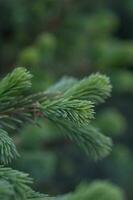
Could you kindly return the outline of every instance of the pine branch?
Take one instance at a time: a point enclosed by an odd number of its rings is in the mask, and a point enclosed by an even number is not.
[[[110,96],[111,88],[112,88],[110,82],[109,78],[104,75],[102,75],[98,73],[94,74],[92,74],[92,75],[80,81],[72,87],[65,92],[64,97],[68,98],[72,100],[73,99],[87,100],[91,101],[96,104],[104,102],[105,99]]]
[[[28,118],[27,116],[31,115],[30,114],[29,110],[26,109],[27,105],[31,105],[32,101],[33,98],[25,98],[26,94],[25,93],[31,86],[31,79],[32,75],[24,68],[16,68],[13,72],[9,74],[4,78],[1,80],[0,85],[0,126],[4,128],[8,128],[7,127],[11,128],[15,127],[13,125],[14,122],[21,123],[24,121],[22,120],[20,119],[22,118]],[[30,119],[31,117],[31,116],[29,117]]]
[[[20,125],[24,123],[25,122],[35,123],[34,120],[36,118],[36,114],[40,112],[40,108],[37,106],[39,105],[38,101],[45,98],[43,93],[37,93],[39,94],[32,95],[28,95],[28,97],[25,93],[25,96],[17,96],[14,101],[10,100],[5,106],[4,104],[2,108],[0,104],[0,126],[4,128],[9,128],[14,129],[16,126],[16,124]]]
[[[44,195],[36,192],[32,190],[30,186],[33,182],[29,175],[10,168],[0,167],[0,185],[1,183],[0,191],[0,195],[1,199],[5,199],[22,200],[48,200],[48,199],[47,195]],[[51,199],[50,196],[49,198]]]
[[[50,120],[61,125],[64,124],[66,124],[66,126],[70,126],[68,125],[73,124],[80,126],[83,125],[87,125],[90,121],[90,120],[94,118],[94,114],[93,105],[91,102],[87,101],[76,100],[72,100],[60,98],[59,100],[49,101],[45,101],[41,104],[42,112],[43,112],[45,117],[46,117]]]
[[[69,128],[64,125],[63,127],[68,131],[64,133],[72,140],[75,141],[78,145],[84,149],[87,154],[91,159],[96,160],[101,159],[107,156],[110,152],[112,148],[112,142],[110,138],[106,136],[105,136],[96,128],[91,125],[85,126],[84,127],[70,126]]]
[[[88,154],[95,159],[102,158],[106,156],[110,152],[112,144],[110,139],[102,134],[96,129],[90,125],[90,121],[94,118],[94,104],[102,102],[109,96],[111,89],[110,83],[108,78],[99,74],[93,75],[80,81],[73,79],[64,79],[50,89],[43,93],[34,94],[28,95],[28,90],[31,86],[31,75],[25,68],[17,68],[12,73],[7,75],[0,83],[0,159],[2,163],[6,164],[18,156],[15,146],[5,130],[11,128],[13,128],[27,121],[34,122],[36,118],[45,118],[51,121],[58,126],[62,127],[65,131],[66,135],[83,147]],[[32,184],[32,179],[26,174],[7,168],[0,167],[0,198],[4,200],[10,199],[17,200],[40,200],[42,199],[47,200],[51,198],[33,191],[29,185]],[[4,183],[8,186],[5,188]],[[70,89],[70,85],[73,85]]]
[[[9,99],[11,99],[16,96],[21,94],[25,91],[31,87],[31,81],[32,75],[24,68],[18,67],[20,68],[17,68],[11,73],[7,75],[6,76],[2,81],[1,79],[0,86],[0,102],[2,102],[6,100],[8,96]]]
[[[0,84],[0,125],[2,129],[10,128],[14,128],[17,124],[21,124],[25,122],[25,121],[34,122],[36,118],[44,117],[56,124],[68,130],[67,135],[82,146],[88,153],[93,155],[95,159],[103,157],[107,155],[110,150],[111,146],[111,141],[101,134],[95,129],[90,126],[90,122],[94,117],[94,103],[99,103],[103,101],[109,96],[111,89],[109,80],[106,76],[98,74],[92,75],[89,77],[80,81],[75,81],[75,79],[64,79],[54,86],[56,92],[53,97],[53,92],[47,92],[35,94],[28,95],[24,92],[31,86],[30,78],[32,77],[28,71],[23,68],[18,68],[2,80]],[[6,162],[11,160],[12,156],[8,153],[3,153],[2,162],[6,163]],[[73,86],[69,89],[70,83],[73,83]],[[62,91],[61,95],[58,95],[58,91]],[[10,149],[13,151],[13,148]]]
[[[4,179],[0,180],[0,199],[4,200],[8,200],[9,198],[7,197],[12,196],[14,195],[13,187],[11,183],[10,183],[6,180],[2,180]]]
[[[8,135],[7,132],[1,129],[0,130],[0,161],[4,164],[8,164],[12,159],[16,159],[19,155],[14,144],[12,140]]]

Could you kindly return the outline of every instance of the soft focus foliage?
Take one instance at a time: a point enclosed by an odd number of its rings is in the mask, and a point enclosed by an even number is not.
[[[114,186],[107,182],[97,181],[89,185],[86,184],[85,186],[84,184],[78,187],[75,193],[73,198],[71,199],[76,200],[82,199],[85,200],[108,200],[106,199],[111,200],[124,200],[124,196],[122,191],[118,187]]]
[[[0,96],[1,104],[0,110],[1,126],[1,136],[0,140],[1,144],[0,149],[1,155],[0,153],[1,162],[5,165],[18,155],[16,148],[12,140],[7,134],[6,129],[10,128],[9,124],[13,121],[14,123],[11,128],[24,123],[28,120],[30,123],[30,120],[35,123],[34,120],[40,118],[47,119],[52,123],[63,128],[66,135],[85,149],[87,153],[96,159],[100,159],[106,156],[110,152],[112,143],[110,139],[99,132],[91,124],[90,126],[90,121],[93,117],[93,105],[100,95],[95,93],[96,87],[91,87],[93,81],[95,86],[97,82],[104,82],[104,84],[99,84],[99,89],[101,94],[102,94],[100,98],[101,102],[110,94],[110,90],[111,86],[109,81],[102,81],[108,79],[104,76],[100,75],[93,75],[83,80],[76,82],[73,87],[68,89],[62,94],[55,93],[45,92],[34,94],[23,93],[31,87],[31,73],[24,68],[16,68],[14,71],[1,80],[0,88],[1,90]],[[6,199],[23,200],[34,199],[44,199],[46,196],[33,191],[28,185],[32,183],[32,181],[28,176],[28,175],[13,169],[0,166],[0,180],[2,185],[2,189],[0,193],[1,198]],[[89,92],[91,91],[90,95],[91,101],[89,101]],[[42,155],[36,153],[36,155],[40,157]],[[5,182],[9,186],[7,190]],[[94,97],[91,95],[94,93]],[[35,154],[32,160],[35,158]],[[38,162],[40,160],[34,160]],[[86,92],[87,96],[85,94]]]
[[[133,0],[108,0],[92,0],[77,1],[71,0],[57,0],[59,1],[47,0],[30,1],[22,0],[0,0],[0,67],[1,77],[9,72],[13,68],[17,66],[24,66],[34,75],[33,81],[33,86],[31,89],[31,75],[21,68],[17,68],[13,73],[1,81],[0,90],[0,110],[2,114],[0,121],[0,135],[3,139],[0,144],[1,154],[0,160],[4,163],[9,163],[14,158],[18,158],[10,165],[17,169],[24,171],[34,177],[36,181],[33,186],[37,191],[44,192],[55,195],[70,192],[70,196],[78,184],[83,181],[91,182],[96,179],[106,179],[122,188],[126,194],[127,199],[133,200],[133,177],[132,173],[133,165],[133,151],[132,144],[133,136],[132,132],[133,106],[133,30],[132,26],[133,18]],[[41,103],[35,105],[38,107],[28,114],[27,110],[23,110],[24,105],[28,106],[42,98],[42,94],[38,94],[31,98],[32,92],[44,91],[49,97],[51,107],[47,107],[47,111],[43,119],[36,120],[41,117],[37,110]],[[112,97],[100,106],[99,103],[104,101],[112,89],[105,84],[110,82],[107,77],[100,74],[105,74],[110,77],[113,88]],[[113,138],[113,146],[111,154],[100,162],[94,162],[91,160],[106,156],[110,151],[112,144],[108,136]],[[18,103],[22,105],[20,110],[14,113],[12,117],[7,116],[7,112],[3,114],[4,109],[9,112],[14,108],[18,108]],[[89,126],[89,131],[80,127],[85,116],[87,124],[89,119],[93,127]],[[45,118],[53,119],[53,113],[50,108],[59,113],[54,117],[54,121],[58,122],[56,125],[51,121]],[[5,192],[11,194],[12,190],[6,179],[6,185]],[[65,123],[74,124],[66,130]],[[73,141],[76,141],[82,148],[78,148]],[[70,106],[77,112],[69,112]],[[0,185],[0,190],[5,184],[5,180]],[[23,95],[30,96],[23,100]],[[14,83],[14,72],[17,73]],[[94,78],[90,85],[90,77]],[[33,126],[32,122],[36,122],[37,126]],[[13,130],[17,123],[17,131]],[[48,102],[44,101],[45,109]],[[57,124],[63,128],[60,131]],[[25,75],[27,75],[27,81],[24,80]],[[62,106],[61,113],[58,106]],[[82,145],[77,141],[82,140]],[[19,159],[18,151],[22,158]],[[101,77],[97,82],[97,76]],[[71,102],[68,98],[71,94]],[[87,154],[84,154],[83,148],[85,150]],[[54,99],[54,104],[50,101]],[[88,103],[86,100],[93,101]],[[91,112],[87,113],[88,108]],[[80,128],[80,134],[77,133]],[[93,148],[95,144],[97,149]],[[78,94],[76,90],[80,90]],[[68,106],[66,110],[66,102]]]

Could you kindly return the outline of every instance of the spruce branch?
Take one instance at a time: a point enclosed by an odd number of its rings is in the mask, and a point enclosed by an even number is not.
[[[14,195],[13,187],[11,183],[10,183],[6,180],[1,179],[0,182],[0,199],[5,200],[9,200],[8,196],[9,197]]]
[[[18,124],[21,124],[27,121],[34,123],[35,119],[44,117],[51,121],[55,124],[68,130],[66,134],[82,146],[88,153],[93,155],[95,159],[103,157],[107,155],[111,147],[111,143],[110,139],[101,134],[95,129],[90,126],[90,122],[94,117],[94,104],[102,102],[109,95],[111,90],[111,86],[109,80],[106,76],[99,74],[98,73],[90,76],[80,81],[71,78],[67,78],[63,79],[57,84],[51,90],[40,93],[28,95],[26,90],[31,87],[31,79],[32,75],[24,68],[17,68],[0,82],[0,125],[2,129],[13,128]],[[3,161],[11,160],[10,154],[4,153],[5,158],[2,158]],[[73,85],[70,89],[70,82]],[[55,87],[55,93],[53,93]],[[61,93],[59,96],[59,91]]]
[[[99,74],[101,73],[95,73],[97,74],[92,74],[92,75],[80,81],[72,87],[65,92],[64,97],[72,99],[88,100],[91,101],[96,104],[104,102],[105,99],[110,96],[112,86],[111,88],[111,86],[110,81],[108,77],[104,75]]]
[[[8,136],[7,132],[1,129],[0,130],[0,159],[1,163],[6,164],[8,164],[12,159],[16,159],[19,155],[13,142],[12,139]]]
[[[30,88],[31,86],[31,80],[32,76],[29,71],[28,71],[24,68],[20,67],[13,70],[13,72],[8,74],[5,78],[1,80],[0,85],[0,102],[1,102],[5,101],[7,97],[12,99],[12,98],[17,96],[18,95],[22,94],[22,92],[23,92]]]
[[[57,84],[50,89],[42,93],[33,94],[28,90],[31,86],[31,79],[32,75],[24,68],[18,68],[1,80],[0,85],[0,159],[3,164],[8,164],[12,159],[17,157],[18,155],[16,148],[12,140],[7,134],[6,129],[13,128],[27,121],[30,122],[35,122],[35,119],[41,118],[45,118],[64,129],[65,135],[69,137],[83,147],[88,154],[95,159],[100,159],[106,156],[110,152],[112,144],[110,139],[99,132],[99,130],[91,126],[90,122],[94,117],[94,104],[102,102],[109,96],[111,89],[109,79],[105,76],[98,74],[92,75],[89,77],[80,81],[70,78],[63,79]],[[10,199],[17,200],[42,200],[55,199],[37,193],[31,189],[32,179],[28,175],[9,168],[0,167],[0,198],[4,200]],[[8,187],[4,187],[5,182]],[[28,92],[30,92],[29,96]]]
[[[22,172],[17,171],[10,168],[6,168],[1,166],[0,169],[0,182],[2,190],[1,188],[0,191],[0,197],[2,197],[2,199],[7,199],[7,196],[9,199],[18,200],[48,200],[48,199],[47,195],[44,195],[36,192],[32,190],[30,186],[33,182],[33,181],[29,176],[29,175]],[[8,189],[8,193],[6,192]],[[5,185],[3,184],[8,183]],[[7,185],[8,187],[8,188],[6,187]],[[9,190],[10,188],[10,192]]]
[[[26,94],[25,93],[31,86],[31,79],[32,75],[24,68],[19,67],[21,68],[16,68],[13,72],[8,74],[6,77],[1,80],[0,85],[0,126],[4,128],[8,127],[12,128],[14,127],[12,123],[13,122],[17,122],[22,123],[21,117],[25,117],[28,115],[30,115],[30,113],[26,108],[28,104],[29,106],[32,102],[33,101],[32,98],[25,98]]]
[[[46,117],[50,120],[56,123],[63,124],[64,124],[65,122],[66,126],[68,126],[71,124],[75,124],[79,126],[86,125],[90,122],[90,120],[94,118],[94,114],[93,105],[90,101],[72,100],[60,98],[60,99],[49,102],[50,101],[44,101],[41,105],[45,117]]]
[[[91,159],[96,160],[101,159],[107,156],[110,152],[112,148],[112,140],[108,137],[104,135],[96,128],[91,125],[81,127],[73,126],[66,127],[64,123],[64,126],[61,127],[63,127],[68,131],[64,134],[71,139],[71,140],[76,142],[80,147],[85,150],[86,153]]]

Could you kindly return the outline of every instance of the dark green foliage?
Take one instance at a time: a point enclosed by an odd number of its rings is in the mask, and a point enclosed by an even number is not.
[[[92,152],[92,157],[94,152],[95,158],[99,157],[99,158],[107,154],[110,149],[111,144],[110,140],[100,134],[89,125],[90,121],[93,117],[94,112],[93,109],[96,98],[100,102],[109,95],[111,87],[108,80],[105,76],[99,75],[93,75],[83,80],[76,82],[72,88],[67,90],[64,94],[58,95],[58,91],[53,97],[48,93],[43,92],[42,94],[32,95],[28,95],[23,93],[24,87],[28,89],[31,85],[30,81],[31,75],[26,70],[22,68],[18,68],[2,80],[2,84],[3,92],[1,96],[5,95],[5,99],[7,98],[3,103],[4,105],[1,110],[1,126],[4,128],[8,127],[8,121],[10,122],[15,121],[18,125],[26,121],[34,120],[34,118],[42,117],[46,118],[69,131],[65,133],[70,137],[75,140],[79,143],[84,146],[87,152],[91,152],[91,149],[96,148],[98,143],[100,148]],[[96,143],[94,142],[96,137],[93,137],[94,133],[99,135],[99,139]],[[13,156],[8,153],[9,161]],[[89,95],[91,100],[93,100],[89,102]],[[7,100],[7,109],[5,103]],[[8,99],[8,95],[12,97]],[[99,85],[96,84],[98,80]],[[6,86],[4,88],[4,82]],[[23,96],[20,96],[22,92]],[[5,111],[3,109],[5,105]],[[87,125],[89,127],[86,129]],[[4,160],[4,158],[1,159]]]
[[[78,187],[75,193],[73,200],[77,200],[81,199],[86,200],[108,200],[106,199],[111,200],[124,200],[124,196],[122,191],[121,190],[121,189],[116,186],[114,186],[111,184],[107,182],[98,181],[93,183],[88,186],[89,185],[82,185]]]
[[[7,132],[1,129],[0,130],[0,159],[2,163],[7,164],[14,158],[14,159],[18,157],[19,154],[18,153],[12,139],[8,136]]]
[[[1,186],[0,191],[0,195],[1,199],[8,200],[8,199],[15,200],[24,200],[37,199],[35,200],[47,199],[45,196],[35,192],[31,189],[28,185],[32,184],[32,180],[28,175],[12,169],[3,167],[0,167],[0,184]]]
[[[79,185],[74,193],[67,195],[63,197],[59,198],[59,200],[92,200],[124,200],[124,195],[122,191],[119,187],[115,186],[110,183],[106,181],[96,181],[91,184],[83,184]]]
[[[96,160],[100,158],[100,159],[106,157],[109,153],[111,150],[112,146],[112,142],[109,137],[104,136],[99,130],[90,125],[87,127],[81,127],[80,129],[75,126],[72,129],[72,133],[71,138],[78,142],[79,145],[85,149],[85,150],[90,157]],[[79,132],[78,134],[76,133]]]
[[[110,80],[106,76],[98,74],[93,74],[95,75],[92,75],[88,78],[82,80],[79,84],[75,84],[72,88],[67,91],[66,91],[65,95],[66,97],[70,97],[70,99],[75,99],[88,100],[94,102],[96,104],[103,102],[110,94],[111,90]]]
[[[54,86],[57,88],[62,88],[62,92],[60,95],[52,92],[44,92],[30,95],[24,92],[31,87],[31,77],[30,73],[24,68],[16,68],[12,73],[7,75],[4,79],[1,80],[0,88],[1,90],[0,96],[1,104],[0,109],[1,124],[1,128],[6,129],[10,128],[9,124],[14,127],[18,124],[20,125],[28,120],[29,122],[41,117],[45,119],[46,118],[55,124],[60,126],[66,130],[66,135],[83,147],[89,155],[95,159],[99,159],[106,156],[110,152],[111,148],[111,140],[102,134],[96,129],[90,125],[90,121],[93,117],[94,111],[93,112],[94,103],[103,101],[110,94],[111,88],[109,81],[106,77],[99,74],[93,75],[83,80],[76,82],[73,87],[69,89],[64,84],[65,91],[63,94],[63,86],[61,80],[61,87]],[[9,168],[5,168],[1,167],[0,172],[1,182],[3,189],[0,193],[1,197],[4,199],[7,194],[9,195],[9,199],[13,198],[17,200],[40,199],[45,197],[37,193],[32,190],[28,185],[32,183],[32,180],[25,174],[18,171],[13,170]],[[1,160],[5,165],[18,155],[16,148],[13,142],[7,134],[7,132],[1,129],[1,137],[0,156]],[[9,191],[5,192],[6,190],[4,187],[5,181],[7,181],[7,185],[12,188],[10,192]],[[98,81],[99,85],[96,85]]]
[[[13,167],[31,174],[36,180],[34,187],[38,190],[53,194],[67,192],[74,189],[79,182],[85,179],[89,180],[98,178],[107,179],[123,187],[129,199],[133,200],[132,184],[133,186],[132,168],[133,164],[132,151],[132,125],[133,77],[133,30],[132,26],[133,16],[133,0],[123,0],[109,1],[101,0],[97,1],[93,0],[78,1],[70,0],[61,0],[57,1],[49,0],[40,0],[36,1],[32,0],[0,0],[0,71],[2,76],[16,66],[24,66],[34,74],[33,87],[31,88],[30,73],[26,88],[23,84],[21,89],[11,85],[15,83],[13,78],[3,87],[1,81],[0,96],[0,133],[3,139],[0,145],[1,153],[5,149],[3,156],[0,156],[2,163],[10,164],[11,158],[17,158],[13,163]],[[106,74],[110,77],[113,88],[113,94],[110,100],[100,108],[97,104],[103,102],[106,98],[102,92],[110,92],[105,88],[99,91],[100,79],[92,84],[89,90],[85,91],[88,87],[87,82],[89,82],[88,74],[95,73],[90,76],[97,76],[97,70],[100,72],[98,75]],[[100,162],[90,162],[89,157],[98,159],[107,155],[110,151],[112,145],[110,139],[105,136],[113,137],[114,146],[110,156]],[[18,74],[16,81],[22,80],[25,73],[28,75],[28,70],[16,69]],[[51,104],[46,113],[42,106],[42,101],[46,107],[47,102]],[[73,103],[68,97],[71,92],[74,96]],[[17,157],[16,146],[21,156],[21,160]],[[67,75],[54,85],[51,85],[61,77]],[[108,82],[108,78],[102,75],[102,80],[105,79],[104,83]],[[54,121],[52,120],[54,111],[58,111],[58,115],[54,116]],[[83,147],[80,151],[76,145],[77,143]],[[85,112],[88,107],[93,113]],[[82,128],[84,121],[88,128]],[[8,81],[15,71],[6,78]],[[77,93],[74,88],[78,88],[81,94]],[[87,77],[80,82],[78,78],[85,77]],[[82,152],[82,149],[86,149],[87,155]],[[12,94],[11,97],[7,98],[6,94]],[[68,77],[73,74],[77,78]],[[11,88],[4,92],[7,86]],[[77,99],[80,112],[77,109]],[[69,104],[69,109],[67,108],[65,103]],[[70,104],[74,110],[70,111]],[[84,101],[85,104],[81,104],[80,100]],[[60,115],[59,106],[62,106]],[[96,90],[92,92],[95,84]],[[97,136],[97,141],[92,134]],[[8,191],[8,183],[5,183]],[[43,92],[38,94],[38,90]],[[85,101],[94,101],[89,103]],[[41,127],[35,126],[35,123]],[[84,84],[84,88],[80,87]],[[79,121],[75,120],[75,116]],[[96,120],[92,119],[96,116]],[[78,141],[82,139],[82,143]],[[8,144],[4,142],[8,140]],[[96,144],[97,149],[93,144]]]
[[[122,135],[126,129],[127,128],[127,124],[126,120],[122,114],[118,111],[117,110],[112,108],[107,108],[109,109],[105,109],[98,114],[96,121],[96,123],[100,128],[106,135],[115,136]]]

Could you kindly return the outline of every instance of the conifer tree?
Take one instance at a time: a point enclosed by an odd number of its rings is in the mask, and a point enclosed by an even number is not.
[[[11,129],[15,129],[15,131],[25,123],[33,123],[37,126],[37,120],[40,118],[44,119],[44,123],[48,120],[55,124],[58,128],[63,130],[63,134],[79,145],[84,149],[88,156],[95,160],[103,158],[109,154],[112,146],[112,142],[110,138],[102,134],[99,129],[93,126],[90,122],[94,119],[95,111],[95,106],[100,103],[104,102],[106,98],[110,96],[111,86],[109,78],[98,73],[90,75],[82,80],[77,80],[73,78],[66,77],[62,79],[57,83],[49,88],[45,91],[34,94],[31,91],[31,82],[32,74],[24,68],[20,67],[15,69],[0,81],[0,153],[0,160],[1,164],[0,169],[0,199],[5,200],[31,200],[52,199],[55,197],[48,197],[47,195],[39,194],[31,189],[32,179],[27,174],[18,171],[11,168],[7,167],[12,160],[18,158],[19,154],[13,140],[9,135]]]

